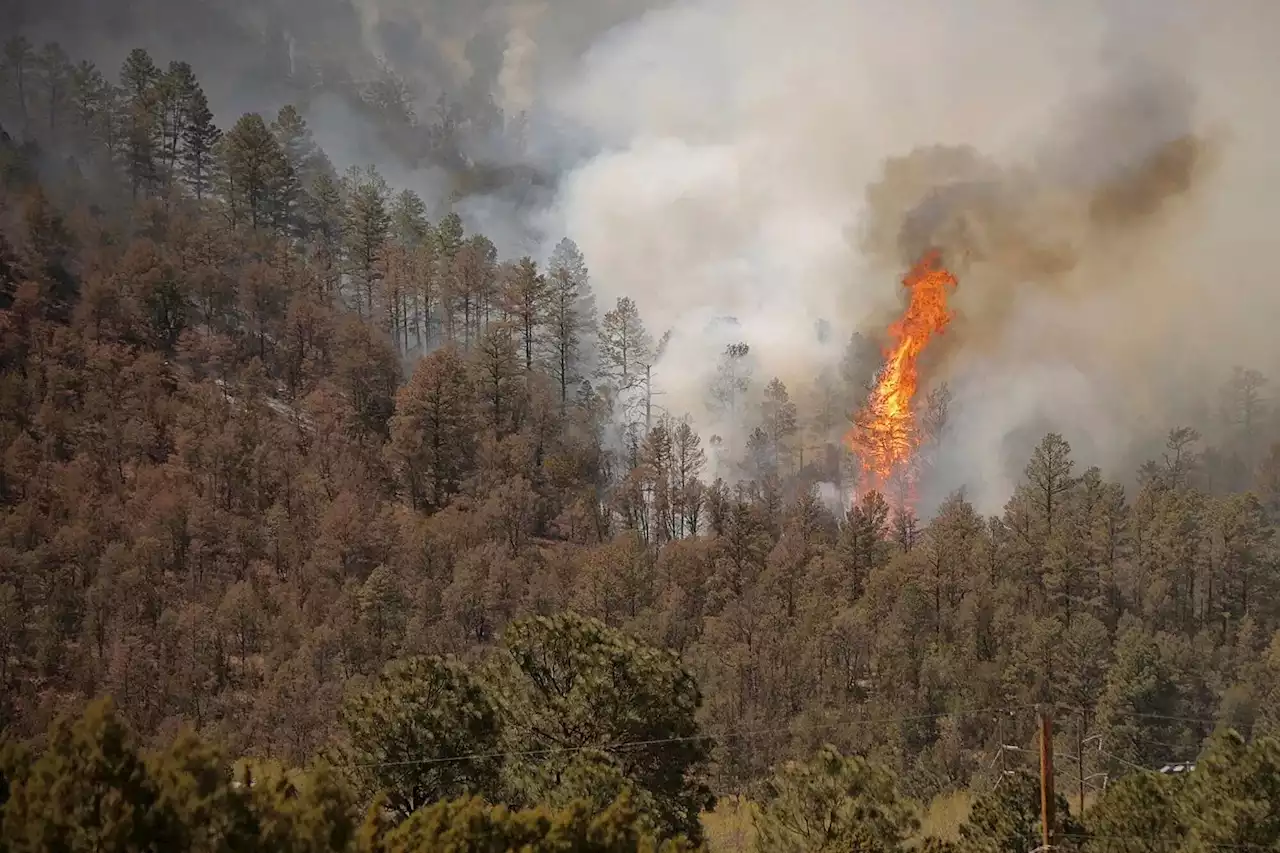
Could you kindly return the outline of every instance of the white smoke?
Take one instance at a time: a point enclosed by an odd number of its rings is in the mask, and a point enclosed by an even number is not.
[[[508,28],[498,80],[497,104],[509,116],[515,116],[525,113],[534,105],[536,81],[535,77],[537,45],[531,33],[547,10],[546,2],[526,2],[513,5],[508,11]]]
[[[1084,464],[1125,465],[1135,423],[1166,430],[1190,383],[1210,382],[1235,362],[1265,365],[1278,354],[1269,321],[1280,299],[1254,258],[1276,213],[1280,161],[1268,154],[1277,130],[1272,91],[1280,79],[1280,58],[1264,34],[1280,31],[1280,4],[1241,0],[1208,6],[1195,0],[1053,3],[1022,0],[863,0],[688,0],[650,14],[597,40],[573,80],[550,98],[560,117],[582,129],[599,152],[563,178],[555,223],[578,242],[588,259],[603,306],[622,294],[634,296],[654,332],[675,331],[658,375],[668,409],[691,412],[708,432],[704,391],[726,341],[705,331],[709,318],[731,315],[758,359],[760,384],[777,374],[796,392],[840,358],[841,342],[855,328],[874,333],[898,307],[900,272],[860,254],[866,186],[879,178],[885,160],[928,145],[969,145],[1000,163],[1031,165],[1067,127],[1073,106],[1116,85],[1126,55],[1180,77],[1194,90],[1194,129],[1226,128],[1232,135],[1219,167],[1182,217],[1135,248],[1115,247],[1084,257],[1074,275],[1095,277],[1087,294],[1012,293],[1011,324],[968,357],[963,350],[947,363],[956,392],[954,438],[942,467],[947,488],[965,483],[981,509],[995,510],[1022,464],[1026,430],[1040,424],[1066,433]],[[816,319],[828,319],[836,333],[826,345],[813,334]],[[964,313],[966,288],[962,279],[954,305]]]
[[[554,243],[567,233],[583,248],[604,313],[619,294],[634,296],[655,336],[673,329],[673,338],[654,376],[663,409],[692,414],[705,434],[723,430],[704,409],[705,389],[727,342],[751,343],[760,385],[776,373],[798,398],[824,367],[835,366],[849,331],[877,334],[900,307],[902,263],[862,254],[867,187],[882,178],[885,161],[930,145],[970,145],[999,168],[1040,169],[1061,139],[1082,181],[1116,165],[1106,145],[1079,145],[1078,106],[1151,69],[1190,90],[1190,131],[1227,133],[1216,169],[1158,229],[1086,251],[1063,289],[1049,291],[1030,281],[1008,292],[1004,319],[976,340],[960,333],[961,320],[988,316],[996,289],[977,268],[963,274],[954,303],[960,314],[942,377],[955,389],[953,439],[942,462],[939,489],[966,483],[982,509],[995,509],[1033,442],[1049,427],[1067,433],[1083,464],[1098,463],[1120,477],[1134,461],[1128,444],[1176,424],[1237,363],[1275,374],[1280,357],[1273,329],[1280,299],[1267,253],[1280,209],[1280,158],[1276,158],[1280,7],[1274,0],[858,0],[478,0],[465,4],[399,0],[279,0],[270,4],[174,2],[144,9],[126,0],[20,0],[13,18],[37,42],[49,37],[114,71],[130,46],[193,62],[224,125],[244,110],[273,110],[294,88],[260,83],[281,77],[271,33],[288,30],[284,76],[334,68],[355,81],[369,79],[381,57],[415,88],[425,117],[436,98],[479,78],[507,111],[531,108],[528,158],[547,171],[566,170],[553,207],[532,219],[528,203],[501,194],[468,198],[459,206],[470,223],[495,235],[505,254],[522,251],[530,229]],[[376,162],[395,188],[416,188],[429,203],[448,204],[451,185],[442,171],[393,168],[394,157],[353,111],[321,98],[307,112],[319,141],[338,165]],[[825,343],[813,331],[820,319],[832,328]],[[733,329],[713,321],[735,316]]]

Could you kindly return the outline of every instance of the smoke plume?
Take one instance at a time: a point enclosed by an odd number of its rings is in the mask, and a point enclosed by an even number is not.
[[[660,373],[668,407],[701,413],[701,395],[725,341],[706,330],[709,317],[730,315],[758,358],[763,381],[776,373],[797,392],[840,358],[840,340],[821,342],[812,330],[823,319],[839,332],[880,333],[900,308],[900,276],[925,248],[938,247],[959,277],[955,322],[924,368],[927,377],[952,383],[953,422],[935,490],[965,485],[985,510],[997,509],[1035,441],[1049,428],[1066,433],[1084,464],[1098,463],[1123,479],[1146,442],[1181,421],[1238,364],[1270,368],[1279,347],[1265,320],[1280,304],[1258,259],[1268,219],[1274,222],[1280,165],[1267,151],[1280,118],[1269,104],[1280,61],[1262,34],[1280,27],[1280,8],[1257,0],[1235,0],[1210,9],[1194,1],[1057,4],[1004,0],[959,4],[936,0],[874,0],[865,3],[691,0],[651,14],[597,42],[574,84],[558,92],[554,104],[595,140],[601,152],[564,177],[559,208],[565,229],[580,242],[604,296],[632,293],[653,325],[675,333]]]
[[[939,494],[964,483],[984,510],[997,509],[1035,441],[1049,428],[1065,433],[1081,459],[1122,477],[1167,429],[1186,420],[1236,364],[1274,371],[1280,346],[1272,328],[1280,299],[1265,252],[1280,210],[1280,159],[1276,159],[1279,7],[1273,0],[1078,0],[861,0],[488,0],[467,4],[402,0],[230,0],[220,5],[186,0],[0,0],[1,19],[113,70],[134,45],[194,64],[224,124],[237,113],[307,97],[318,138],[337,160],[374,160],[395,183],[444,196],[448,182],[434,165],[396,164],[358,114],[320,93],[391,70],[414,89],[418,117],[430,116],[440,93],[529,115],[526,144],[515,150],[472,138],[466,158],[500,160],[496,174],[551,176],[555,198],[478,190],[458,206],[508,250],[573,237],[586,256],[603,311],[620,295],[634,296],[655,337],[671,329],[671,341],[654,375],[663,409],[693,416],[704,435],[750,428],[715,417],[706,407],[707,389],[727,343],[749,342],[758,387],[777,374],[801,400],[811,397],[816,376],[838,369],[852,331],[877,339],[901,307],[900,276],[925,247],[938,247],[959,277],[955,321],[922,366],[926,380],[951,384],[952,426],[932,488]],[[863,401],[851,395],[842,405],[851,415]]]

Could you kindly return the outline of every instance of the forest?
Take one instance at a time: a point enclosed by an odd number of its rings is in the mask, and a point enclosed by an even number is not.
[[[0,169],[0,851],[249,850],[1030,850],[1040,846],[1036,711],[1053,709],[1058,740],[1055,848],[1105,851],[1275,849],[1280,843],[1280,434],[1263,373],[1241,366],[1216,389],[1204,424],[1169,424],[1166,448],[1133,475],[1090,467],[1058,432],[1043,436],[1000,515],[984,516],[958,491],[928,518],[873,490],[838,508],[818,490],[858,469],[841,436],[879,368],[878,342],[853,334],[843,368],[797,388],[754,372],[749,340],[727,347],[707,397],[747,438],[703,436],[691,418],[658,407],[650,369],[666,342],[626,296],[598,306],[585,257],[566,236],[545,261],[499,257],[494,243],[366,166],[336,170],[295,107],[218,127],[194,69],[135,50],[111,73],[18,37],[3,46]],[[930,393],[925,427],[934,440],[947,429],[948,391]]]

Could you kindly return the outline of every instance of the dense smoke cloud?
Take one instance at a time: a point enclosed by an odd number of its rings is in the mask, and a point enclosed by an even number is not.
[[[1117,88],[1066,112],[1059,125],[1075,136],[1049,138],[1046,149],[1029,164],[1004,166],[967,147],[926,147],[886,161],[882,177],[867,189],[867,214],[861,244],[867,254],[889,265],[909,266],[929,248],[941,249],[949,267],[968,281],[964,302],[968,307],[954,334],[945,340],[950,351],[998,342],[1026,288],[1057,289],[1067,297],[1104,284],[1104,278],[1073,275],[1081,263],[1111,246],[1130,244],[1167,220],[1209,176],[1213,143],[1191,128],[1190,97],[1180,78],[1158,77],[1117,81]]]
[[[557,104],[596,137],[604,152],[565,178],[560,208],[567,230],[579,240],[604,294],[633,293],[655,326],[677,330],[661,376],[671,407],[695,410],[724,341],[704,331],[708,316],[736,316],[738,334],[756,349],[764,379],[776,373],[797,389],[839,357],[838,346],[816,340],[813,322],[824,317],[841,333],[881,330],[900,308],[899,276],[925,246],[940,246],[960,276],[956,322],[925,368],[930,378],[950,381],[956,394],[953,429],[935,491],[967,483],[983,509],[996,509],[1035,441],[1050,427],[1065,432],[1083,459],[1123,478],[1144,443],[1178,422],[1238,363],[1269,369],[1279,347],[1264,321],[1280,302],[1258,264],[1280,170],[1266,149],[1277,128],[1270,100],[1280,62],[1263,35],[1280,27],[1280,8],[1264,2],[1148,2],[1055,4],[1017,0],[880,2],[699,0],[651,15],[601,41]]]
[[[297,106],[311,125],[317,141],[337,167],[375,165],[393,187],[417,190],[437,217],[453,204],[469,228],[487,233],[506,255],[535,250],[541,241],[532,211],[545,208],[556,174],[583,151],[583,139],[546,126],[547,114],[538,108],[542,93],[557,88],[600,33],[666,4],[664,0],[400,0],[127,0],[0,0],[0,19],[33,42],[58,41],[71,57],[92,61],[112,76],[132,47],[146,48],[161,66],[183,59],[195,68],[219,124],[228,127],[245,111],[272,115],[284,103]],[[444,157],[434,150],[432,135],[446,113],[462,128]],[[409,117],[381,107],[377,88],[393,91],[404,86]]]
[[[1264,254],[1280,209],[1274,94],[1280,67],[1270,36],[1280,30],[1280,5],[1268,0],[1083,0],[1069,4],[1035,0],[792,0],[489,0],[466,3],[408,0],[230,0],[220,4],[131,0],[0,0],[5,19],[113,70],[133,45],[194,64],[224,122],[241,109],[270,109],[303,95],[318,139],[338,163],[375,161],[395,186],[417,188],[438,211],[447,201],[447,175],[433,163],[404,163],[349,105],[325,93],[334,81],[370,79],[388,68],[412,86],[418,118],[429,118],[441,93],[530,116],[526,145],[497,149],[471,138],[467,155],[513,170],[536,168],[555,193],[471,192],[457,206],[508,253],[572,236],[585,252],[603,311],[618,295],[633,295],[654,335],[674,334],[655,376],[664,409],[693,415],[705,434],[729,430],[706,410],[707,389],[726,343],[749,342],[760,386],[776,373],[802,398],[822,370],[836,368],[851,331],[877,336],[901,308],[900,275],[925,246],[940,246],[960,278],[956,322],[925,360],[926,379],[949,382],[955,394],[952,430],[932,489],[938,494],[964,483],[986,511],[1004,497],[1033,443],[1051,427],[1067,434],[1082,459],[1123,477],[1167,428],[1190,417],[1236,363],[1272,371],[1278,358],[1272,321],[1280,301]]]
[[[225,122],[245,111],[268,111],[289,102],[309,107],[312,96],[366,83],[389,71],[408,85],[419,120],[430,121],[441,96],[471,107],[488,100],[511,116],[536,107],[540,92],[558,85],[575,68],[577,60],[603,32],[665,4],[662,0],[389,0],[0,0],[0,17],[8,32],[21,33],[34,42],[57,41],[75,58],[90,60],[112,73],[131,48],[144,47],[162,64],[180,58],[194,67],[218,116]]]

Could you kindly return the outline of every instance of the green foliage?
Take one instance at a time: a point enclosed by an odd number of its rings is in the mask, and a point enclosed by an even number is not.
[[[922,853],[957,853],[960,849],[959,845],[952,841],[933,837],[926,837],[919,845],[918,850]]]
[[[373,167],[362,169],[353,167],[345,177],[346,217],[344,228],[349,274],[354,278],[357,288],[355,292],[357,312],[372,315],[376,289],[383,274],[382,263],[392,224],[389,202],[390,190],[385,180]]]
[[[392,663],[369,689],[349,697],[340,714],[347,734],[341,756],[360,789],[368,795],[384,790],[387,808],[403,818],[432,802],[473,794],[494,797],[500,768],[498,715],[483,687],[459,663],[434,658],[413,658]]]
[[[255,229],[272,224],[279,224],[281,211],[286,203],[285,192],[293,179],[292,170],[279,143],[261,116],[254,112],[241,117],[221,141],[222,163],[228,207],[233,225],[248,225]]]
[[[215,173],[215,154],[222,133],[213,123],[213,117],[204,92],[197,84],[189,92],[186,107],[186,123],[182,129],[181,174],[191,192],[199,202],[213,189]]]
[[[1102,729],[1107,732],[1108,752],[1118,760],[1112,772],[1122,772],[1127,766],[1157,767],[1172,745],[1194,746],[1198,741],[1195,724],[1185,721],[1189,716],[1186,699],[1187,689],[1183,683],[1177,662],[1174,639],[1164,634],[1154,634],[1134,624],[1122,631],[1115,646],[1115,662],[1108,672],[1096,712]]]
[[[883,767],[859,757],[844,757],[833,746],[825,746],[806,763],[788,762],[767,782],[756,820],[759,837],[757,848],[761,853],[803,853],[807,851],[880,851],[887,853],[904,850],[906,841],[919,825],[914,806],[899,794],[893,774]]]
[[[597,813],[581,801],[560,809],[541,807],[512,812],[503,806],[490,806],[475,798],[440,803],[418,812],[386,836],[385,847],[386,853],[424,853],[437,850],[448,850],[460,853],[484,853],[510,850],[549,853],[562,851],[576,853],[678,853],[696,848],[680,838],[659,843],[645,831],[630,798],[625,794]]]
[[[1280,845],[1280,740],[1270,737],[1260,738],[1247,745],[1234,731],[1217,736],[1205,754],[1201,756],[1179,799],[1179,821],[1188,828],[1188,850],[1203,851],[1232,847],[1266,849]]]
[[[161,808],[161,792],[135,745],[134,738],[118,717],[110,700],[94,702],[79,720],[60,719],[49,732],[47,745],[25,773],[12,780],[4,813],[3,834],[13,852],[56,850],[69,852],[165,849],[177,844],[182,833],[171,811]]]
[[[396,195],[391,208],[391,217],[392,231],[396,240],[406,247],[418,246],[424,243],[431,234],[431,227],[426,216],[426,207],[421,197],[411,190],[405,189]]]
[[[284,771],[279,767],[243,765],[235,777],[239,783],[232,805],[232,819],[237,824],[224,843],[232,846],[239,837],[248,849],[286,853],[336,853],[353,850],[360,828],[359,813],[350,792],[336,774],[321,764],[304,773]]]
[[[1224,732],[1216,737],[1186,777],[1170,777],[1152,773],[1135,773],[1112,786],[1086,814],[1089,834],[1088,851],[1134,851],[1155,853],[1175,847],[1197,853],[1226,849],[1273,849],[1280,841],[1280,741],[1265,736],[1247,744],[1235,732]]]
[[[504,721],[504,739],[514,754],[507,768],[508,780],[520,803],[530,803],[591,795],[612,797],[624,783],[631,784],[659,832],[700,839],[699,813],[712,802],[704,777],[710,744],[701,734],[696,719],[701,699],[695,680],[673,653],[642,644],[596,620],[570,613],[513,622],[502,636],[503,649],[494,676]]]
[[[180,735],[169,747],[149,756],[142,754],[108,700],[91,704],[78,720],[60,719],[51,730],[47,742],[30,763],[13,761],[20,754],[7,747],[4,775],[10,786],[8,801],[3,801],[3,838],[9,851],[94,851],[98,853],[161,850],[180,850],[204,853],[232,851],[286,853],[355,852],[360,820],[351,794],[336,775],[321,765],[305,773],[287,773],[277,767],[244,762],[234,775],[220,753],[189,732]]]
[[[694,849],[681,838],[658,843],[627,793],[597,810],[582,800],[556,810],[543,806],[516,812],[469,797],[430,803],[393,829],[380,814],[380,799],[363,815],[338,775],[322,764],[300,773],[269,762],[241,761],[232,771],[217,751],[190,733],[181,734],[168,748],[144,758],[108,701],[93,704],[76,721],[62,720],[51,730],[48,742],[35,760],[10,744],[0,755],[0,850],[114,853],[171,850],[211,853],[390,853],[447,849],[463,851],[582,851],[586,853],[677,853]]]
[[[1179,778],[1152,773],[1142,773],[1127,776],[1108,788],[1104,796],[1084,814],[1089,838],[1086,850],[1101,853],[1160,853],[1176,846],[1187,830],[1179,815],[1178,798],[1183,782]]]
[[[1038,779],[1029,773],[1017,773],[1002,778],[998,787],[975,800],[967,822],[961,829],[961,848],[972,853],[1002,853],[1013,850],[1029,851],[1040,847],[1042,838],[1041,799]],[[1073,849],[1083,835],[1082,828],[1071,815],[1066,799],[1060,793],[1056,796],[1054,837],[1061,840],[1064,849]]]

